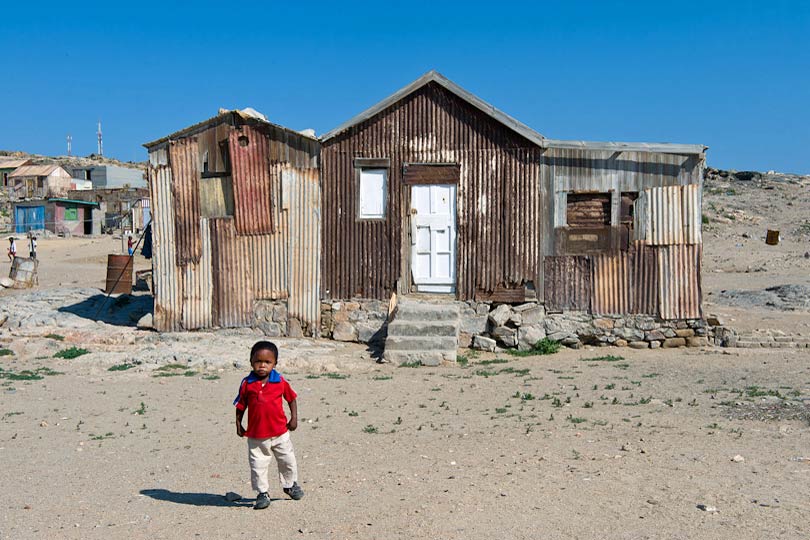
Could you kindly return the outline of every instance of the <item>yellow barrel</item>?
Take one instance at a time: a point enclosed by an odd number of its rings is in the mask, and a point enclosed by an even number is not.
[[[108,254],[108,262],[105,293],[110,294],[114,293],[119,294],[131,294],[132,290],[133,272],[133,256],[125,255]]]

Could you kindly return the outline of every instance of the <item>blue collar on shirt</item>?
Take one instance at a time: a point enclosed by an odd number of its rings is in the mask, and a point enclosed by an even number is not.
[[[281,375],[274,369],[270,372],[267,383],[281,383]],[[245,382],[249,384],[258,381],[262,379],[252,372],[242,380],[243,384]],[[240,395],[238,394],[234,401],[234,406],[239,401]],[[242,387],[242,383],[240,383],[240,392]]]

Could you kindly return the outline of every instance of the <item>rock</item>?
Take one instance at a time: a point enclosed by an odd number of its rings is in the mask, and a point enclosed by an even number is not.
[[[518,331],[518,350],[529,350],[533,348],[536,343],[546,337],[545,329],[543,325],[534,325],[530,326],[522,326]]]
[[[703,347],[708,345],[708,339],[702,336],[700,337],[692,337],[686,338],[686,345],[689,347]]]
[[[671,338],[664,339],[663,346],[665,348],[673,348],[682,347],[686,346],[686,339],[679,337],[675,337]]]
[[[475,311],[476,315],[481,316],[487,316],[489,312],[489,305],[484,303],[481,303],[476,306]]]
[[[496,328],[490,333],[492,337],[501,342],[505,347],[513,347],[517,346],[517,330],[509,327],[501,326]]]
[[[620,328],[613,331],[619,337],[628,341],[642,341],[644,338],[644,332],[636,329],[630,328]]]
[[[674,329],[670,328],[664,328],[660,330],[663,334],[665,338],[674,338],[676,337],[676,333]]]
[[[483,350],[485,351],[494,352],[497,344],[495,340],[479,335],[473,336],[472,347],[474,349]]]
[[[626,347],[628,346],[628,342],[626,340],[622,339],[616,339],[613,343],[615,346],[620,347]]]
[[[675,333],[677,337],[686,338],[692,337],[695,335],[693,329],[686,328],[688,329],[676,329]]]
[[[275,304],[272,309],[272,321],[278,323],[282,324],[286,322],[288,318],[288,314],[287,307],[283,304]]]
[[[716,315],[711,314],[707,316],[706,321],[708,325],[713,326],[723,326],[724,322],[720,319],[720,317]]]
[[[517,327],[521,326],[522,322],[522,317],[520,313],[513,313],[509,320],[513,325]]]
[[[349,318],[349,312],[344,309],[335,311],[333,310],[332,314],[332,318],[335,323],[343,323],[348,322]]]
[[[348,311],[348,322],[354,323],[363,322],[368,322],[368,313],[365,311],[358,309],[359,310]]]
[[[7,277],[0,277],[0,286],[7,288],[9,288],[13,287],[14,283],[15,282],[11,279]]]
[[[300,321],[296,318],[290,318],[287,323],[287,336],[293,338],[303,338],[304,336],[303,329]]]
[[[41,427],[48,427],[49,424],[45,421],[43,421],[45,420],[41,421],[40,426]]]
[[[522,325],[525,326],[536,325],[542,323],[545,317],[545,312],[543,306],[531,305],[533,306],[525,310],[521,311]]]
[[[265,336],[272,337],[281,337],[283,334],[281,325],[278,323],[261,320],[256,322],[256,328],[260,330]]]
[[[739,455],[735,455],[731,460],[732,462],[741,463],[745,461],[745,459],[743,456]]]
[[[147,330],[154,329],[153,314],[151,313],[147,313],[139,319],[136,325],[137,329]]]
[[[651,341],[649,344],[650,348],[652,349],[656,349],[661,347],[661,342],[659,341]]]
[[[511,309],[507,304],[502,304],[489,313],[488,318],[495,328],[503,326],[506,322],[512,315]]]
[[[806,259],[810,259],[810,252],[805,252],[804,254],[804,258]]]
[[[703,511],[710,513],[717,513],[718,509],[717,508],[713,506],[708,506],[703,504],[699,504],[698,503],[697,508]]]
[[[0,313],[0,327],[1,327],[7,322],[9,317],[8,313]]]
[[[484,314],[483,316],[467,317],[461,318],[460,325],[460,331],[472,334],[480,334],[486,332],[487,328],[488,316]]]
[[[227,492],[224,497],[227,501],[232,502],[238,501],[242,499],[242,496],[234,492]]]
[[[649,343],[645,341],[633,341],[629,343],[629,347],[635,349],[645,349],[649,348]]]
[[[581,348],[582,344],[579,339],[575,336],[568,336],[560,341],[562,345],[572,348],[576,349]]]
[[[459,332],[458,345],[461,348],[470,348],[472,341],[472,334],[464,332]]]
[[[384,340],[387,335],[387,326],[383,327],[383,323],[378,322],[374,323],[359,323],[355,325],[357,332],[357,340],[362,343],[381,342]]]
[[[614,322],[612,319],[598,318],[593,320],[593,324],[596,328],[604,330],[612,330],[614,327]]]
[[[344,304],[344,308],[348,311],[355,311],[360,309],[360,305],[359,302],[349,301],[351,302],[345,302]]]
[[[332,338],[337,341],[352,342],[357,341],[358,337],[357,329],[351,324],[347,322],[340,322],[336,324],[332,334]]]
[[[666,339],[664,335],[660,330],[653,330],[646,333],[644,339],[647,341],[654,341]]]
[[[537,304],[536,304],[529,302],[530,303],[525,303],[518,306],[512,307],[513,311],[517,313],[521,313],[530,309],[537,307]]]

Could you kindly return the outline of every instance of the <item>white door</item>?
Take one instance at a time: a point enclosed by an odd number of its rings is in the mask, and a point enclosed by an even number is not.
[[[455,293],[456,243],[456,185],[417,185],[412,187],[411,200],[411,240],[412,244],[411,261],[413,281],[417,292],[445,293]]]

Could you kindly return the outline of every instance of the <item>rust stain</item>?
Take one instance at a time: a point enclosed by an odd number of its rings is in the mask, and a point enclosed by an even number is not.
[[[201,253],[201,240],[199,226],[200,208],[198,158],[198,149],[197,138],[192,138],[172,141],[169,147],[169,162],[171,167],[172,179],[171,189],[174,201],[174,220],[177,266],[184,266],[190,263],[198,263]]]

